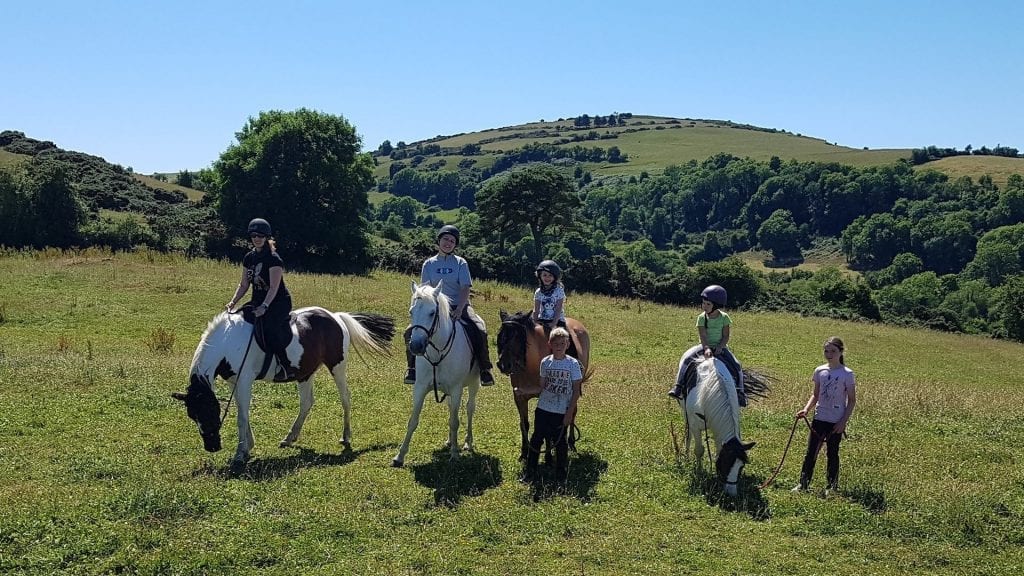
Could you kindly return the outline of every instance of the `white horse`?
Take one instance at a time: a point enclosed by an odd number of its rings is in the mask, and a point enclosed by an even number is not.
[[[718,479],[724,483],[726,494],[736,497],[739,474],[748,461],[747,451],[754,447],[754,442],[743,444],[740,434],[740,411],[734,380],[725,364],[714,357],[701,361],[696,367],[696,383],[683,399],[678,400],[686,420],[688,431],[685,444],[685,453],[689,455],[691,439],[694,443],[694,454],[698,465],[701,466],[705,450],[701,437],[709,431],[715,442],[716,461],[715,466]]]
[[[436,288],[427,284],[419,285],[413,282],[410,312],[411,335],[408,348],[416,357],[416,381],[413,388],[412,410],[404,440],[391,465],[402,467],[413,435],[417,427],[425,398],[432,390],[438,403],[442,401],[442,394],[447,396],[449,408],[449,437],[446,445],[451,448],[451,460],[459,456],[457,440],[459,425],[459,414],[463,389],[468,389],[467,410],[467,430],[463,450],[473,450],[473,437],[472,426],[477,394],[480,386],[478,363],[473,362],[473,351],[464,326],[452,317],[451,303],[443,293],[441,282]]]
[[[172,393],[173,397],[184,402],[189,418],[197,423],[206,451],[215,452],[221,449],[220,429],[223,423],[213,381],[218,376],[233,384],[233,396],[237,402],[238,445],[231,463],[233,467],[243,466],[248,460],[255,443],[249,417],[253,383],[263,366],[266,355],[255,342],[254,325],[246,321],[242,315],[222,312],[210,321],[195,351],[190,370],[190,382],[186,393]],[[297,368],[297,385],[300,402],[299,412],[288,433],[280,443],[281,447],[292,446],[298,439],[303,425],[313,404],[312,381],[319,366],[324,365],[330,370],[340,395],[344,414],[344,428],[341,442],[347,449],[351,447],[350,400],[346,371],[349,349],[354,343],[356,351],[365,350],[374,355],[387,355],[389,343],[395,332],[393,319],[375,314],[333,312],[317,307],[309,307],[292,311],[290,321],[292,338],[286,350],[289,362]],[[272,361],[262,379],[272,379],[276,371],[277,359],[270,353]]]

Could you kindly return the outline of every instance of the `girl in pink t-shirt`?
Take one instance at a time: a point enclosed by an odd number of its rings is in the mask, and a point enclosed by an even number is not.
[[[818,453],[822,445],[826,444],[827,468],[827,479],[826,494],[837,489],[840,462],[839,457],[839,447],[849,419],[856,405],[855,377],[853,371],[845,366],[843,341],[837,337],[830,337],[824,344],[823,352],[827,363],[816,368],[812,378],[814,385],[812,394],[804,407],[796,413],[796,418],[803,418],[811,409],[815,410],[799,484],[793,488],[793,492],[806,491],[812,477]]]

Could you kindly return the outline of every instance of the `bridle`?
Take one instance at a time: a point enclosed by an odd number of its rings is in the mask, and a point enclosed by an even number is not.
[[[418,329],[425,332],[427,340],[427,345],[437,351],[438,357],[436,361],[430,359],[424,350],[423,358],[431,364],[433,372],[432,379],[435,402],[440,403],[447,397],[447,393],[441,394],[438,393],[437,380],[436,374],[438,365],[444,360],[451,351],[454,343],[457,322],[453,318],[452,327],[446,343],[442,347],[438,347],[434,344],[433,339],[439,325],[439,320],[441,313],[441,303],[435,299],[436,310],[431,324],[429,328],[419,324],[415,324],[411,326],[411,331]]]
[[[528,345],[529,337],[529,330],[520,323],[513,320],[506,320],[502,322],[502,326],[511,328],[515,330],[517,334],[521,333],[522,335],[521,341],[522,346],[522,365],[525,370],[527,352],[526,349]],[[499,345],[499,355],[501,348]],[[514,373],[510,371],[510,375]],[[515,342],[519,344],[520,342]]]

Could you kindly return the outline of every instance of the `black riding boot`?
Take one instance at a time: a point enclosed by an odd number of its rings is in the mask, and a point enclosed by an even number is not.
[[[279,364],[278,370],[274,378],[274,382],[285,382],[295,380],[297,377],[297,369],[291,365],[284,351],[281,351],[275,354]]]

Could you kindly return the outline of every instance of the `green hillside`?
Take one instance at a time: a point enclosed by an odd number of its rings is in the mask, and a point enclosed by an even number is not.
[[[579,128],[573,126],[573,120],[538,122],[432,139],[411,144],[436,144],[442,148],[442,153],[425,155],[424,166],[443,159],[442,170],[456,170],[463,160],[475,160],[474,166],[484,168],[492,165],[496,155],[534,142],[553,144],[594,132],[605,139],[570,142],[562,145],[617,147],[629,157],[628,162],[616,164],[606,163],[584,163],[584,168],[594,171],[596,175],[638,175],[642,172],[655,173],[670,165],[702,160],[719,152],[766,161],[774,156],[787,160],[835,162],[860,166],[873,166],[891,163],[901,158],[909,158],[909,150],[862,150],[831,144],[823,140],[772,129],[766,129],[723,121],[680,119],[651,116],[631,116],[623,125]],[[387,177],[392,159],[380,156],[376,176]],[[457,153],[466,145],[480,145],[481,155],[467,156]]]
[[[1024,158],[1014,158],[995,156],[962,155],[944,158],[923,164],[916,167],[918,171],[931,169],[946,174],[953,180],[965,176],[971,177],[976,183],[981,175],[989,175],[994,183],[1002,188],[1006,185],[1008,177],[1013,174],[1024,175]]]
[[[756,442],[736,500],[725,499],[716,483],[681,455],[683,423],[678,406],[665,397],[681,352],[695,337],[695,310],[570,292],[567,311],[589,326],[596,374],[580,401],[580,453],[572,456],[567,487],[535,489],[518,481],[518,427],[507,376],[480,392],[474,428],[477,451],[447,460],[447,409],[428,400],[403,470],[388,466],[407,428],[411,390],[401,382],[405,363],[397,341],[392,359],[350,362],[353,449],[341,450],[341,404],[332,380],[321,370],[315,382],[316,403],[295,448],[277,447],[298,411],[295,384],[256,383],[251,418],[256,445],[248,471],[235,477],[226,468],[236,440],[235,407],[230,408],[222,453],[203,453],[196,428],[169,393],[186,387],[192,353],[208,320],[221,309],[238,280],[238,267],[220,261],[154,252],[54,251],[0,253],[0,436],[0,574],[470,574],[484,576],[514,574],[831,574],[835,575],[1018,574],[1024,559],[1024,428],[1019,412],[1024,393],[1016,367],[1024,345],[985,338],[782,314],[736,312],[731,345],[745,365],[769,372],[778,379],[769,398],[743,410],[743,440]],[[820,459],[811,494],[792,494],[807,433],[801,424],[777,481],[765,490],[756,489],[781,461],[796,411],[810,394],[810,373],[821,361],[821,342],[833,334],[846,340],[846,360],[857,375],[858,403],[842,448],[840,490],[826,498],[821,490],[825,461]],[[335,310],[383,312],[406,324],[411,276],[378,271],[364,277],[289,273],[287,281],[297,305],[319,304]],[[473,304],[495,331],[499,310],[529,307],[531,291],[493,282],[477,282]],[[228,386],[218,381],[218,395],[227,403]]]

